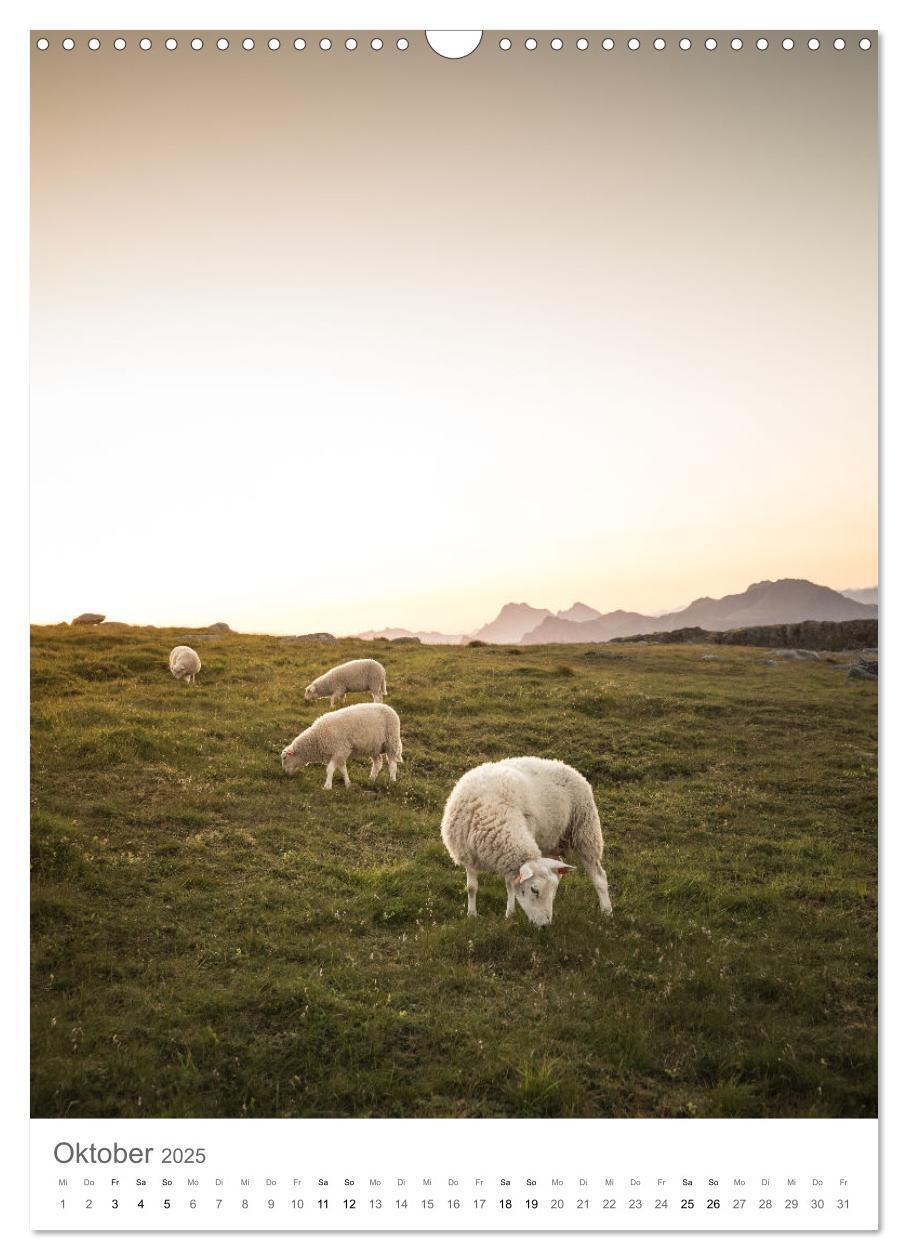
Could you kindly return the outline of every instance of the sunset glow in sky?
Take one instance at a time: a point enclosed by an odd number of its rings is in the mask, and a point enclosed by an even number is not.
[[[469,632],[511,599],[561,609],[576,601],[648,611],[733,592],[763,578],[804,577],[839,588],[876,582],[876,52],[794,52],[654,51],[500,53],[493,33],[463,62],[444,61],[415,35],[407,54],[292,49],[292,32],[279,52],[191,51],[135,48],[33,54],[32,618],[63,621],[89,609],[126,622],[190,625],[226,619],[236,630],[353,632],[387,625]]]

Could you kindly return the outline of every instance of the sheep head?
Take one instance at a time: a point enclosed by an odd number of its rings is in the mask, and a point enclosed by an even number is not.
[[[554,898],[561,879],[573,867],[556,858],[540,858],[525,862],[517,871],[507,876],[518,903],[532,923],[538,926],[547,926],[551,924],[553,916]]]

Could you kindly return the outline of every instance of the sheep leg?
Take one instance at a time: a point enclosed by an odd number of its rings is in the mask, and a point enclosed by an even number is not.
[[[327,764],[326,780],[323,787],[327,790],[332,790],[333,781],[333,777],[336,767],[335,761],[332,757]]]
[[[601,911],[607,915],[612,915],[612,904],[610,899],[608,883],[605,871],[598,861],[583,862],[585,870],[594,886],[598,895]]]
[[[476,895],[478,887],[478,883],[477,872],[467,867],[466,872],[467,896],[467,915],[473,917],[477,916],[476,903]]]
[[[388,762],[389,777],[391,782],[396,782],[397,774],[397,760],[386,754]]]
[[[380,703],[382,699],[381,693],[371,692],[373,703]]]
[[[505,881],[507,893],[507,905],[505,915],[506,918],[514,917],[516,898],[512,880],[505,876]]]
[[[380,772],[382,767],[382,757],[380,753],[379,756],[371,759],[370,781],[374,781]]]
[[[349,789],[351,785],[351,781],[348,774],[347,769],[346,760],[339,763],[338,768],[342,775],[345,788]]]

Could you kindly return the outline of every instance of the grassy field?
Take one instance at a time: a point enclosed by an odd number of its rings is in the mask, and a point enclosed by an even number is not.
[[[763,649],[682,647],[438,648],[383,644],[284,644],[273,638],[237,635],[196,643],[204,666],[195,688],[174,681],[166,668],[169,650],[190,632],[100,628],[39,627],[33,634],[33,1115],[42,1116],[869,1116],[876,1109],[876,688],[824,663],[788,662],[769,668]],[[478,919],[465,918],[465,884],[439,842],[440,811],[457,776],[480,761],[527,753],[563,758],[591,779],[599,806],[615,914],[606,921],[582,872],[563,881],[550,930],[503,918],[506,894],[498,877],[481,876]],[[303,703],[304,684],[333,663],[370,651],[387,665],[391,702],[401,714],[405,759],[397,785],[367,785],[368,762],[351,762],[353,789],[323,792],[321,766],[285,778],[277,754],[325,706]]]

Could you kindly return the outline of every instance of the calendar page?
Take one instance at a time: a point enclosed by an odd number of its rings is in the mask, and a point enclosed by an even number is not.
[[[28,31],[31,92],[31,1223],[34,1230],[856,1231],[877,1229],[877,31],[683,27],[675,29],[293,29],[52,26]]]

